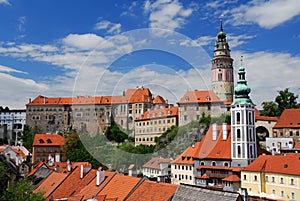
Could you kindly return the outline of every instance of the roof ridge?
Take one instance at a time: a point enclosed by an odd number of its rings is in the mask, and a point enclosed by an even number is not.
[[[124,201],[126,201],[134,192],[144,181],[148,180],[147,177],[143,176],[145,177],[142,177],[139,181],[130,191],[125,197],[123,200]]]

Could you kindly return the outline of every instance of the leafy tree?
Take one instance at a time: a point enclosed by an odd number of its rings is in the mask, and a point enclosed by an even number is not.
[[[120,143],[125,141],[125,139],[128,139],[128,135],[120,129],[118,125],[116,123],[112,122],[111,126],[106,130],[105,135],[109,141],[114,141],[118,143]]]
[[[42,192],[34,193],[31,186],[30,181],[26,180],[27,179],[23,179],[21,180],[4,192],[4,194],[1,198],[1,200],[12,201],[43,201],[46,199],[42,196],[43,194]]]
[[[290,92],[288,88],[285,89],[279,92],[279,94],[275,99],[276,104],[277,102],[278,108],[278,114],[276,115],[280,116],[282,112],[286,109],[295,108],[299,108],[300,105],[297,102],[297,100],[298,96],[291,92]]]
[[[33,139],[34,141],[34,135],[41,132],[41,129],[38,127],[37,126],[32,129],[32,128],[27,125],[24,125],[23,132],[22,130],[21,136],[17,136],[22,140],[23,147],[24,146],[28,149],[32,149]]]
[[[71,130],[68,134],[65,141],[64,150],[68,159],[73,162],[83,162],[83,161],[91,163],[92,167],[94,168],[103,167],[103,169],[107,169],[107,167],[102,164],[97,160],[87,151],[75,130]],[[93,137],[90,138],[93,138],[87,141],[94,141]]]
[[[261,112],[262,117],[263,116],[276,117],[278,112],[278,108],[277,104],[271,101],[269,102],[264,102],[262,103],[263,109]]]
[[[295,108],[299,108],[300,106],[297,102],[298,95],[296,95],[292,92],[290,92],[288,88],[285,89],[277,92],[280,93],[276,96],[275,101],[276,102],[264,102],[262,103],[263,109],[263,111],[261,111],[261,115],[266,116],[275,116],[279,117],[285,109]]]

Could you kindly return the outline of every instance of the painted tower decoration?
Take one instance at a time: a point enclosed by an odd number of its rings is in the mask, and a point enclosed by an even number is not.
[[[220,21],[220,32],[218,33],[216,42],[214,48],[214,57],[212,60],[212,67],[211,71],[212,75],[211,74],[212,82],[212,89],[221,101],[228,102],[232,102],[233,98],[234,79],[233,72],[233,60],[230,56],[230,51],[228,43],[226,39],[226,34],[223,30],[222,22],[222,18]]]
[[[234,90],[235,96],[231,109],[231,130],[232,134],[231,143],[232,167],[245,167],[249,165],[253,161],[257,158],[256,133],[254,115],[254,105],[249,97],[249,94],[251,90],[247,85],[247,82],[245,78],[245,69],[242,63],[242,58],[241,61],[241,65],[238,72],[239,78],[236,86]]]

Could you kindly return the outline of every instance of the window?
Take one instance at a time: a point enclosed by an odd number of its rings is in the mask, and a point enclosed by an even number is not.
[[[295,199],[295,193],[293,191],[291,194],[291,198],[294,199]]]
[[[246,180],[247,180],[247,176],[245,175],[243,175],[243,179]]]
[[[290,136],[293,136],[293,131],[290,131]]]
[[[237,129],[237,140],[240,140],[241,136],[241,130],[239,129]]]
[[[239,125],[240,121],[240,113],[238,111],[237,116],[237,122]]]
[[[177,165],[175,165],[174,168],[177,169]]]
[[[274,184],[275,181],[275,177],[272,177],[272,181]]]
[[[268,176],[266,176],[265,179],[266,182],[268,182]]]
[[[237,156],[240,157],[241,155],[241,147],[239,146],[237,146]]]
[[[177,174],[175,174],[175,179],[177,179]]]
[[[213,161],[211,164],[213,165],[211,166],[216,166],[216,162]]]
[[[276,194],[275,190],[273,188],[272,193],[272,194]]]
[[[280,184],[281,184],[285,183],[283,182],[283,178],[280,178]]]
[[[254,181],[257,181],[257,176],[255,175],[254,177]]]
[[[291,178],[291,185],[294,185],[294,180],[295,179]]]
[[[199,164],[202,166],[206,165],[205,164],[203,161]]]
[[[284,197],[284,191],[281,191],[281,197]]]

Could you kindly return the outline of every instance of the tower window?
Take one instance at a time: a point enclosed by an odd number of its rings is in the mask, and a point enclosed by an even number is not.
[[[218,81],[222,81],[222,73],[218,73]]]
[[[241,130],[239,129],[237,129],[237,140],[240,140],[241,136]]]
[[[239,146],[237,146],[237,154],[239,158],[241,155],[241,147]]]
[[[240,121],[240,113],[238,111],[237,116],[237,122],[239,125]]]

